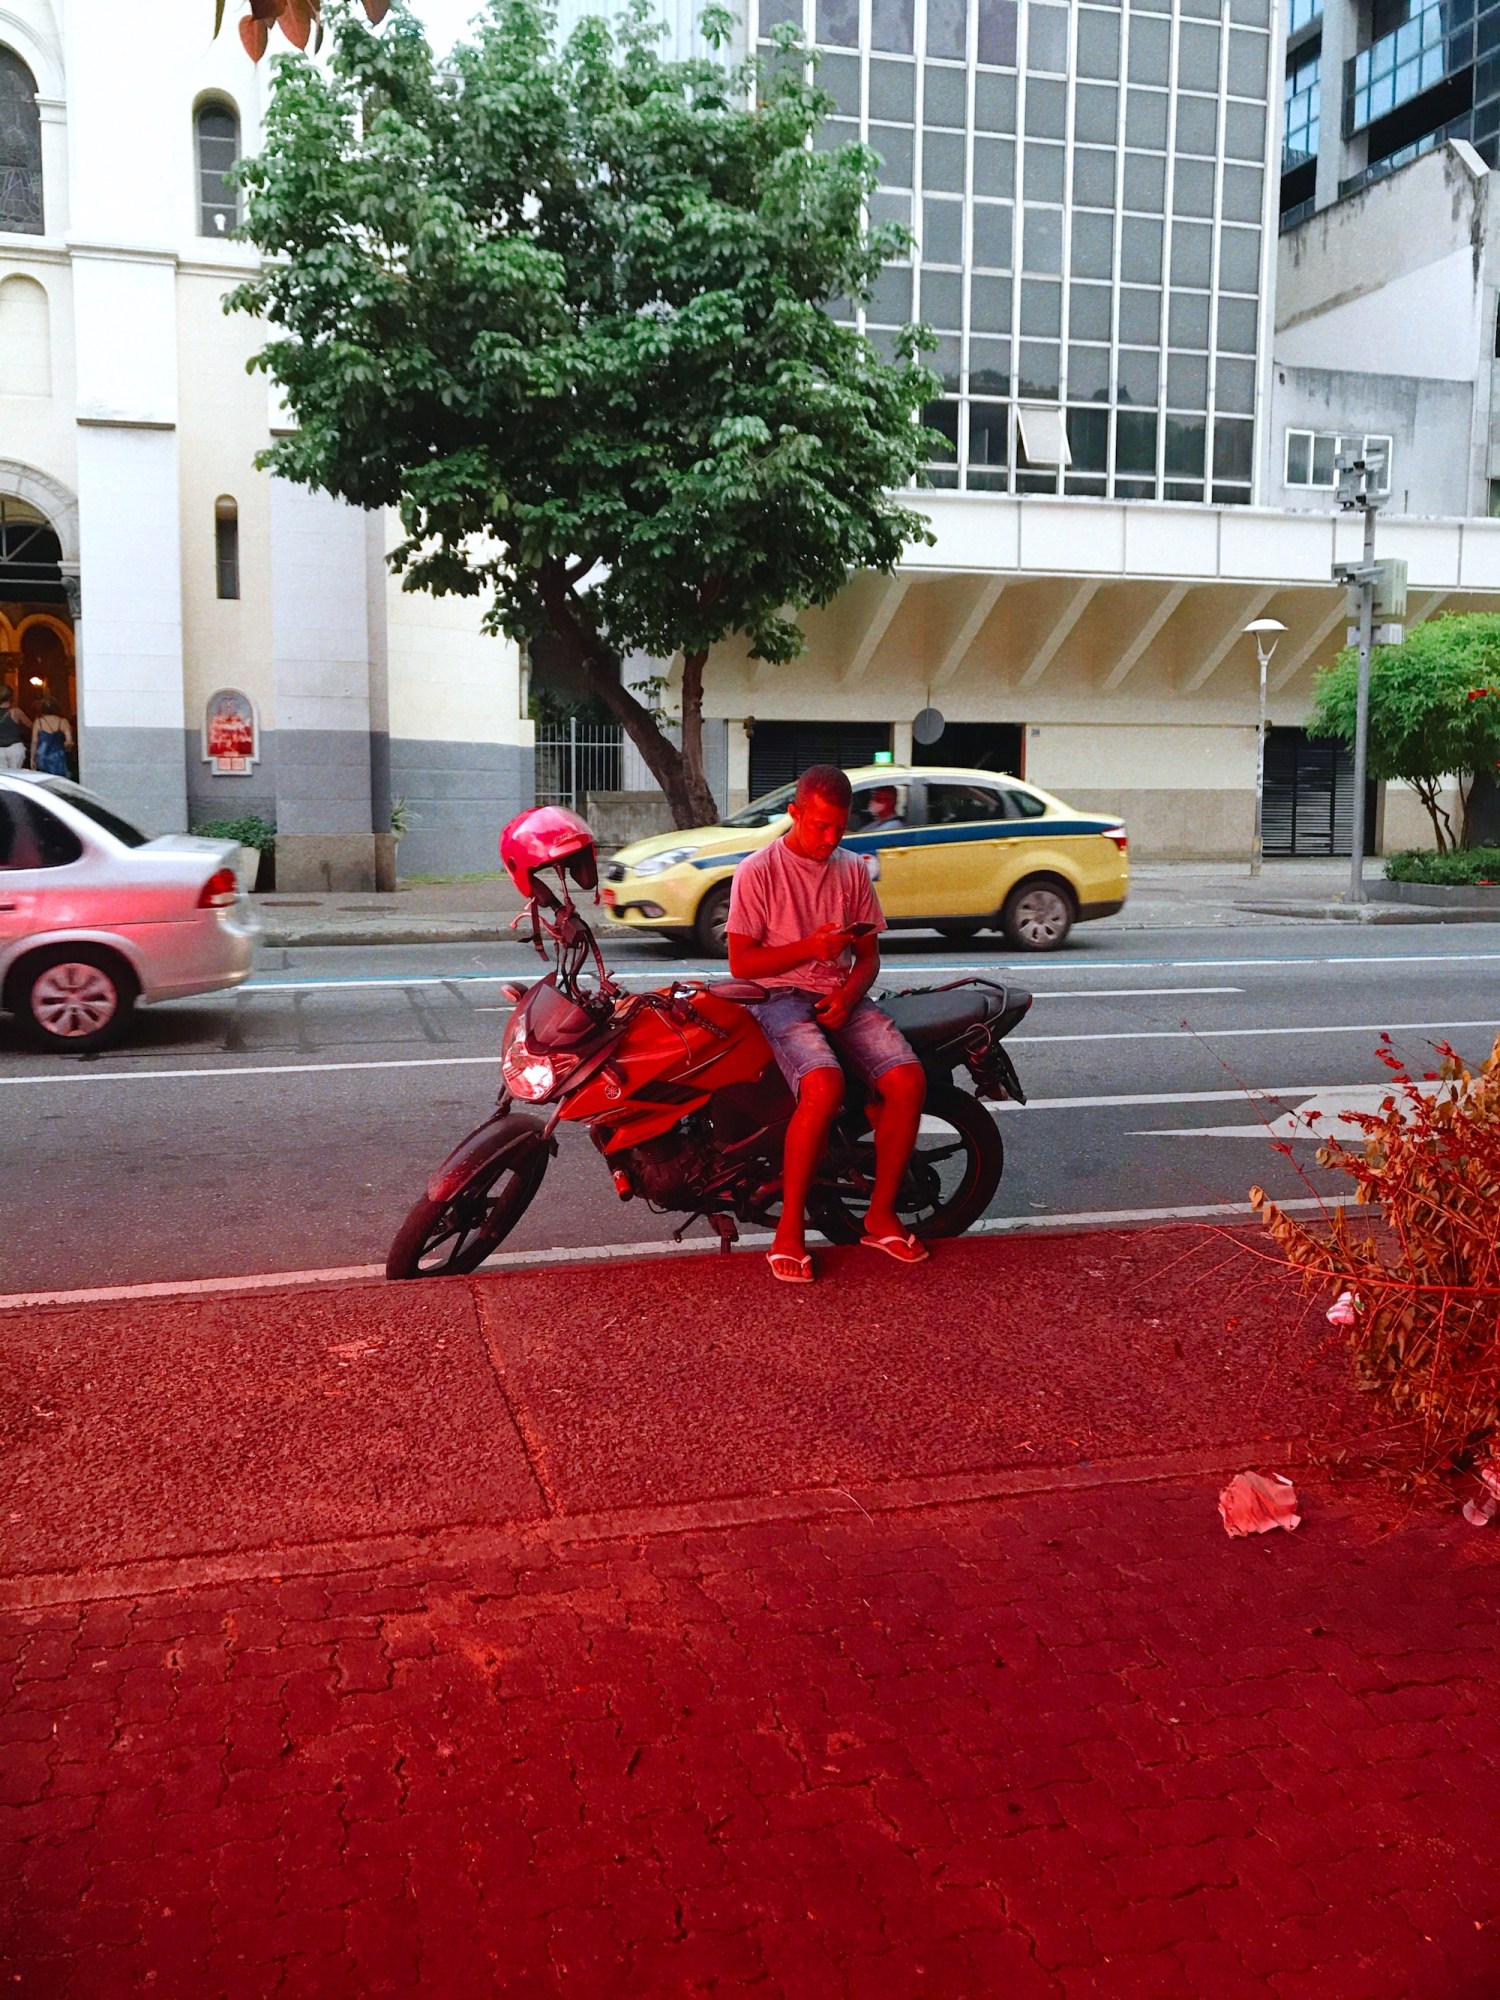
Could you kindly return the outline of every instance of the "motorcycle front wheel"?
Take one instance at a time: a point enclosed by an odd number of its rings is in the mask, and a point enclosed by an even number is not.
[[[539,1138],[526,1147],[509,1146],[499,1157],[484,1163],[455,1194],[443,1202],[424,1197],[412,1207],[390,1248],[385,1269],[388,1280],[468,1274],[478,1268],[519,1222],[543,1182],[550,1156],[548,1145]]]
[[[930,1240],[960,1235],[984,1215],[1000,1183],[1004,1161],[1003,1144],[995,1118],[977,1098],[953,1085],[929,1085],[919,1134],[895,1207],[904,1226],[919,1238]],[[827,1164],[838,1173],[835,1186],[817,1185],[809,1202],[810,1220],[832,1243],[858,1242],[874,1179],[874,1140],[863,1114],[856,1114],[860,1130],[836,1135]]]

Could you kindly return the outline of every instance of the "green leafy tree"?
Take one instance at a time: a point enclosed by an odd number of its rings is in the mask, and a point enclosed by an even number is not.
[[[398,507],[408,537],[392,557],[408,589],[486,596],[489,626],[522,641],[552,633],[588,687],[637,744],[682,826],[718,816],[701,767],[702,678],[711,647],[742,633],[756,658],[785,663],[803,649],[796,612],[831,600],[856,568],[888,573],[926,524],[891,494],[914,481],[928,453],[918,414],[937,386],[918,358],[925,336],[908,329],[894,363],[825,311],[834,298],[862,299],[906,235],[864,223],[877,161],[863,146],[816,151],[809,141],[829,108],[787,28],[770,64],[663,60],[644,0],[615,25],[588,18],[558,47],[541,0],[493,0],[472,41],[436,64],[418,22],[398,7],[375,36],[345,3],[332,17],[332,63],[280,60],[262,153],[242,169],[250,197],[246,232],[268,261],[230,301],[279,330],[258,360],[278,382],[299,426],[261,458],[275,473],[365,507]],[[681,659],[681,749],[620,677],[623,658]],[[722,53],[733,24],[710,9],[703,32]]]
[[[1500,760],[1500,614],[1446,614],[1417,627],[1400,646],[1377,649],[1372,659],[1369,712],[1368,769],[1374,779],[1407,781],[1417,791],[1431,820],[1438,852],[1469,845],[1470,808],[1476,781],[1488,782]],[[1358,651],[1349,647],[1317,678],[1310,734],[1354,742],[1358,679]],[[1440,795],[1454,776],[1460,781],[1461,817],[1457,835]]]

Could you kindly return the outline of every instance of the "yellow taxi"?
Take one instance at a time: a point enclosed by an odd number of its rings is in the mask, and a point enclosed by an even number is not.
[[[979,770],[871,765],[848,771],[854,795],[845,848],[866,860],[891,929],[934,929],[951,939],[967,939],[986,929],[999,929],[1016,949],[1037,952],[1057,950],[1075,923],[1109,916],[1122,909],[1128,890],[1127,832],[1119,818],[1079,813],[1037,787],[1007,775]],[[662,834],[624,847],[603,867],[603,899],[613,918],[633,930],[695,943],[706,954],[723,955],[731,880],[736,863],[788,830],[793,785],[767,794],[717,826]]]

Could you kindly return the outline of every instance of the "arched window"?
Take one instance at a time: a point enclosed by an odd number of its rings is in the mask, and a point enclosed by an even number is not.
[[[238,514],[235,499],[223,495],[217,500],[215,508],[215,532],[217,595],[220,599],[238,599],[240,595]]]
[[[195,130],[199,195],[199,233],[206,236],[225,236],[235,228],[239,219],[237,191],[228,182],[227,174],[239,157],[239,122],[232,105],[216,99],[200,106],[195,115]]]
[[[35,79],[26,64],[11,50],[0,45],[0,230],[41,235],[44,230],[41,138]]]

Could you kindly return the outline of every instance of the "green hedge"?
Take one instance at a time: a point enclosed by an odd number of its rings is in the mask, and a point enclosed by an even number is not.
[[[243,846],[262,852],[275,848],[276,828],[274,824],[257,815],[250,814],[242,817],[208,820],[193,826],[192,831],[197,836],[234,841]]]
[[[1405,851],[1387,857],[1385,868],[1386,878],[1393,881],[1445,886],[1470,886],[1483,883],[1500,884],[1500,847],[1487,846],[1443,854],[1428,850]]]

